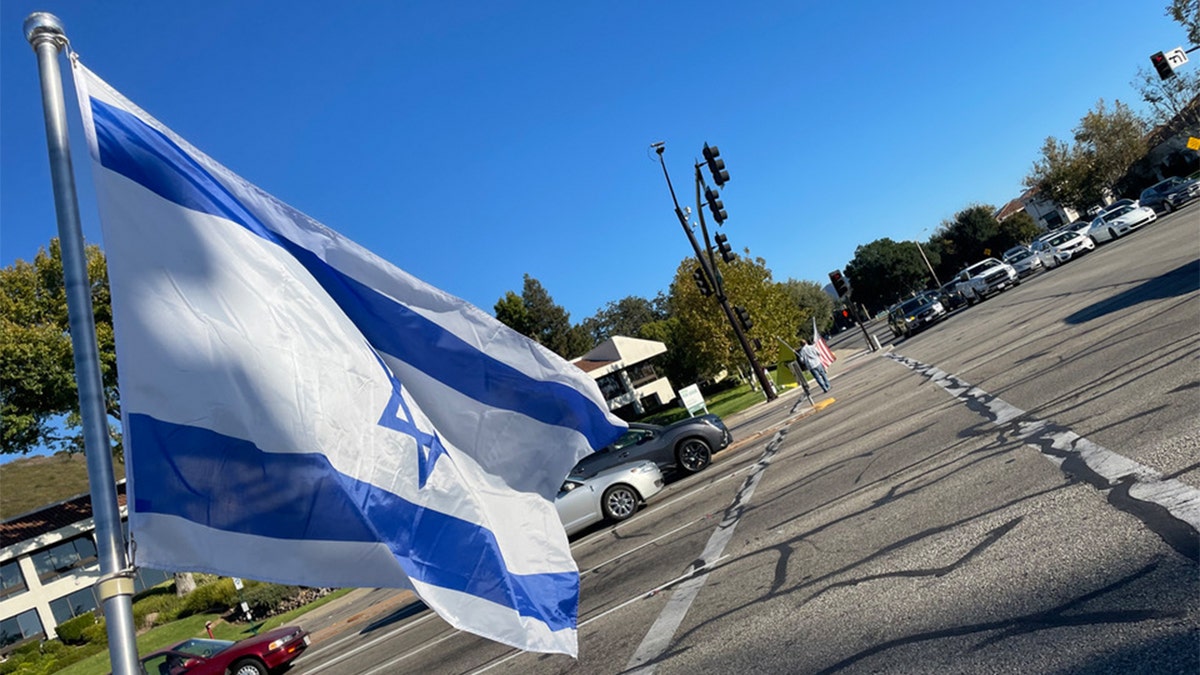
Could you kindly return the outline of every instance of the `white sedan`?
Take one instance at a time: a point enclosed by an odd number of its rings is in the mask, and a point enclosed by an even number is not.
[[[573,534],[604,519],[617,522],[629,519],[643,502],[662,490],[664,484],[662,474],[653,461],[640,461],[606,469],[588,478],[570,475],[562,486],[555,500],[557,512],[568,535]]]
[[[1082,254],[1095,249],[1095,242],[1087,235],[1070,230],[1063,230],[1039,238],[1031,243],[1031,248],[1041,260],[1045,268],[1054,268]]]
[[[1146,224],[1155,221],[1157,216],[1153,209],[1135,204],[1129,204],[1113,210],[1104,212],[1093,221],[1088,232],[1089,236],[1097,243],[1114,240]]]

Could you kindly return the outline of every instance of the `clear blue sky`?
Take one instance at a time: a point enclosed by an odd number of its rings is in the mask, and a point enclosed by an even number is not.
[[[705,141],[719,145],[732,177],[724,195],[727,234],[735,249],[765,258],[775,277],[827,282],[826,272],[850,261],[857,246],[879,238],[922,238],[970,203],[1002,204],[1015,197],[1046,136],[1066,137],[1099,98],[1142,107],[1130,82],[1151,53],[1184,44],[1184,30],[1165,16],[1166,0],[963,2],[428,2],[306,2],[4,0],[0,12],[0,265],[30,257],[56,233],[35,59],[21,32],[24,17],[39,9],[57,14],[85,64],[165,124],[244,177],[415,275],[490,312],[497,299],[531,273],[578,323],[612,300],[666,290],[681,259],[691,254],[649,143],[664,140],[669,171],[685,204],[694,199],[690,168]],[[76,118],[71,121],[85,235],[100,240],[88,162]],[[72,88],[68,108],[78,118]]]

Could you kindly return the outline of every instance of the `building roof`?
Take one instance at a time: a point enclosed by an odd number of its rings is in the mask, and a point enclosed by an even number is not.
[[[595,379],[616,371],[647,360],[668,350],[663,342],[619,336],[614,336],[571,362]]]
[[[5,548],[74,524],[92,517],[91,494],[83,494],[0,523],[0,548]],[[125,481],[121,480],[117,485],[118,507],[126,505]]]

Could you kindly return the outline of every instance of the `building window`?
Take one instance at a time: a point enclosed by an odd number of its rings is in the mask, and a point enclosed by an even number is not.
[[[0,620],[0,649],[10,645],[43,636],[44,631],[36,610],[30,609],[14,617]]]
[[[653,365],[649,362],[644,362],[630,367],[627,371],[632,383],[636,387],[649,383],[659,378]]]
[[[97,562],[98,558],[96,546],[90,537],[85,535],[63,542],[44,550],[34,553],[31,557],[41,580],[45,581],[61,575],[74,569],[86,567]]]
[[[173,579],[174,574],[148,568],[138,568],[136,576],[134,580],[135,593],[139,593],[147,589]]]
[[[49,604],[56,623],[60,624],[74,617],[98,609],[92,587],[87,587],[55,600]]]
[[[596,382],[606,400],[618,398],[626,393],[625,388],[618,374],[613,373],[601,377]]]
[[[28,589],[27,588],[24,578],[17,560],[11,560],[0,564],[0,598],[3,598],[20,593]]]

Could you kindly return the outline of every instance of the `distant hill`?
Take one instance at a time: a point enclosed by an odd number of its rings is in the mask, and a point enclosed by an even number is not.
[[[60,453],[55,455],[23,458],[13,460],[0,466],[0,520],[6,520],[84,493],[89,491],[86,461],[82,453],[72,455]],[[114,463],[115,479],[124,479],[124,464]]]

